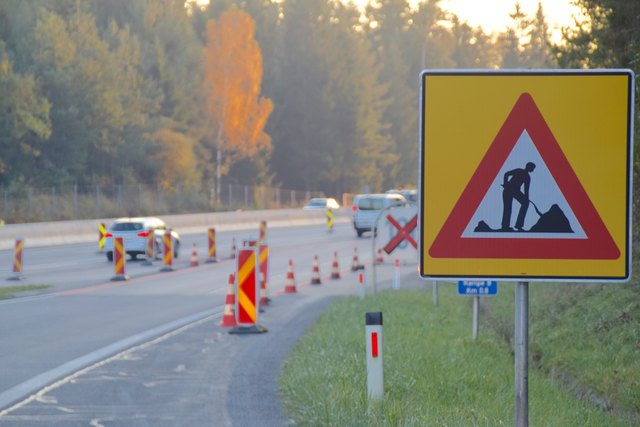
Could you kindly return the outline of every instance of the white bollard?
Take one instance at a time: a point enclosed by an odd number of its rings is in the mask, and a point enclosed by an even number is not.
[[[372,399],[381,400],[384,396],[383,356],[382,325],[383,321],[382,312],[367,312],[365,316],[366,324],[366,349],[368,398]]]
[[[360,299],[364,299],[365,297],[366,292],[365,291],[364,276],[362,272],[361,271],[358,275],[358,291],[360,298]]]

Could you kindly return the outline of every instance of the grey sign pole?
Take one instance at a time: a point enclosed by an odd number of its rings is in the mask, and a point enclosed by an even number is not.
[[[436,306],[437,306],[438,302],[438,282],[434,280],[432,285],[433,291],[433,305]]]
[[[529,282],[517,282],[515,290],[515,395],[515,427],[528,427],[528,325],[529,291]]]
[[[474,296],[473,299],[473,304],[472,335],[472,339],[476,341],[478,337],[479,321],[478,317],[479,313],[479,296]]]

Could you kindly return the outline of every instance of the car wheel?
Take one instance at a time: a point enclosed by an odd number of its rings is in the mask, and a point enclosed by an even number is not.
[[[106,256],[109,262],[113,262],[113,252],[110,251],[106,253]]]
[[[356,229],[356,232],[358,237],[362,237],[362,236],[364,232],[364,230],[358,229]]]

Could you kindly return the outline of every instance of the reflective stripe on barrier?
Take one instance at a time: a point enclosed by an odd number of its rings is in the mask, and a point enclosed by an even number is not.
[[[99,230],[98,239],[99,249],[104,249],[107,231],[106,227],[104,223],[100,223],[98,226]]]
[[[257,248],[243,248],[238,251],[237,273],[236,310],[236,320],[239,325],[253,325],[257,323],[258,319],[258,308],[259,302],[257,297],[258,293],[257,278]]]
[[[8,280],[20,280],[24,277],[22,273],[23,273],[23,257],[24,243],[24,239],[19,238],[15,240],[14,250],[13,267],[12,272],[13,270],[14,275],[8,278]]]
[[[163,267],[160,271],[164,272],[173,271],[173,243],[170,229],[166,229],[163,238]]]
[[[115,275],[111,279],[112,281],[127,280],[128,276],[127,277],[125,272],[126,264],[125,258],[126,254],[125,251],[124,238],[122,237],[113,237],[113,251],[114,269]]]
[[[208,231],[208,258],[205,262],[210,263],[217,262],[216,249],[216,233],[215,228],[209,228]]]

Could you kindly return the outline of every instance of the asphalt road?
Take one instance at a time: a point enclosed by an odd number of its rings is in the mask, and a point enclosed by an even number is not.
[[[29,250],[25,251],[25,283],[46,284],[52,286],[40,295],[0,302],[0,409],[0,425],[240,425],[282,425],[287,423],[277,398],[277,380],[282,361],[300,336],[336,295],[357,293],[357,279],[349,270],[353,248],[358,247],[361,261],[370,265],[371,239],[357,239],[349,225],[340,225],[330,234],[320,227],[269,229],[270,258],[270,290],[273,300],[259,321],[270,331],[262,335],[237,336],[218,326],[226,292],[228,274],[236,268],[229,257],[232,233],[218,234],[219,263],[189,267],[190,247],[196,242],[201,262],[206,256],[206,235],[183,236],[182,251],[173,273],[159,273],[160,265],[144,266],[139,263],[128,263],[127,272],[133,279],[125,282],[109,282],[113,268],[93,245],[75,245]],[[325,280],[322,286],[309,286],[313,255],[319,255],[322,276],[328,277],[334,250],[338,252],[343,278],[337,281]],[[294,262],[299,291],[295,296],[283,294],[288,259]],[[392,268],[377,270],[381,281],[391,279]],[[11,253],[0,253],[0,262],[10,261]],[[253,237],[250,233],[236,233],[237,240]],[[414,267],[404,267],[407,274]]]

